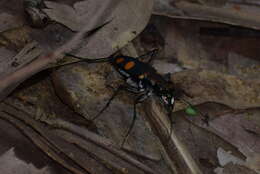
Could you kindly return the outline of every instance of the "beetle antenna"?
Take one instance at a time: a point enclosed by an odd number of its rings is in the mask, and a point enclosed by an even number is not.
[[[87,58],[85,58],[77,56],[67,53],[64,55],[69,56],[80,60],[80,62],[83,61],[83,62],[92,63],[98,63],[105,62],[109,62],[112,56],[105,57],[93,59]]]

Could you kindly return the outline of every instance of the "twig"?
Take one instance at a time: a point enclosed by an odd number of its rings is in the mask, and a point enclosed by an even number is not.
[[[154,170],[143,164],[118,148],[118,146],[117,146],[107,139],[89,131],[78,126],[68,122],[60,119],[56,119],[55,122],[51,123],[54,126],[56,126],[60,128],[64,128],[64,129],[79,135],[89,141],[105,149],[111,153],[128,162],[147,173],[153,174],[157,173],[159,173]]]
[[[51,149],[56,153],[57,153],[59,158],[56,160],[60,163],[65,167],[67,167],[67,163],[70,171],[70,166],[84,172],[82,173],[107,173],[107,170],[103,170],[103,165],[99,162],[95,160],[93,162],[93,158],[86,153],[83,153],[80,149],[76,148],[73,144],[68,143],[68,144],[63,141],[65,140],[61,140],[61,137],[57,136],[54,132],[48,129],[48,127],[47,127],[33,119],[32,116],[16,107],[8,103],[4,102],[0,105],[0,107],[2,111],[1,113],[7,113],[10,117],[14,118],[21,123],[16,126],[21,126],[21,124],[25,124],[25,125],[32,130],[28,132],[28,133],[30,137],[30,132],[34,133],[35,132],[39,135],[36,137],[34,137],[37,144],[37,140],[44,140],[44,145]],[[95,167],[92,166],[96,166],[99,168],[99,172],[95,172]],[[48,150],[43,149],[43,151],[49,155],[49,150],[47,149]],[[76,155],[71,155],[71,153],[75,154]],[[86,159],[83,162],[82,159]],[[1,115],[0,113],[1,118],[3,114]]]
[[[75,174],[83,174],[86,173],[78,168],[76,168],[70,163],[66,163],[68,162],[61,157],[60,158],[60,153],[58,152],[49,144],[48,140],[45,139],[40,135],[32,128],[31,128],[27,125],[21,121],[13,117],[7,113],[1,112],[0,117],[0,119],[3,119],[7,121],[13,125],[17,128],[24,134],[36,145],[41,149],[46,152],[49,152],[47,153],[46,153],[49,157],[56,161],[64,167],[69,170]]]
[[[129,155],[111,142],[111,141],[107,139],[89,131],[88,130],[68,122],[58,119],[54,119],[56,120],[45,120],[45,122],[49,124],[51,126],[53,126],[62,130],[68,130],[68,131],[80,136],[83,139],[96,145],[100,147],[126,162],[133,166],[141,171],[144,171],[145,173],[154,174],[159,173],[152,169],[150,168],[144,164],[143,164]],[[0,111],[7,113],[7,112],[13,117],[20,120],[28,125],[33,129],[40,133],[41,137],[45,138],[51,146],[59,151],[59,154],[63,154],[63,153],[69,158],[74,161],[73,157],[69,157],[67,153],[63,151],[62,147],[60,147],[58,142],[55,141],[57,137],[52,134],[46,129],[45,131],[44,129],[41,125],[31,118],[31,116],[25,112],[5,102],[1,102],[3,103],[0,106]],[[75,144],[79,145],[79,141]],[[77,162],[75,162],[79,165],[82,165]],[[0,113],[0,117],[1,119],[1,115]]]
[[[55,129],[51,131],[56,133],[55,134],[63,138],[63,139],[71,144],[76,145],[76,147],[80,148],[80,150],[86,151],[92,157],[103,164],[109,167],[113,172],[118,173],[116,172],[123,173],[133,173],[138,174],[145,173],[141,170],[137,168],[130,163],[120,159],[119,157],[111,153],[107,150],[101,147],[100,147],[93,143],[75,134],[63,129]]]
[[[50,65],[56,62],[60,59],[63,58],[63,54],[66,52],[70,52],[72,49],[76,48],[89,28],[94,28],[100,19],[100,18],[104,17],[104,12],[109,6],[113,1],[113,7],[117,3],[119,3],[119,1],[114,1],[107,0],[106,2],[105,0],[103,5],[93,18],[89,21],[87,25],[69,41],[67,43],[51,53],[41,56],[26,66],[14,72],[7,75],[0,80],[0,101],[1,101],[7,96],[22,82],[33,75],[45,69]]]
[[[42,49],[38,48],[37,46],[37,42],[33,41],[33,42],[26,44],[22,50],[12,58],[6,59],[6,57],[3,57],[5,61],[1,63],[0,68],[1,68],[0,73],[1,71],[0,78],[1,79],[7,75],[14,72],[20,68],[24,66],[35,59],[36,58],[42,53]]]
[[[155,132],[158,136],[166,149],[170,156],[174,156],[174,152],[170,149],[166,148],[167,147],[169,143],[173,143],[176,147],[179,153],[185,162],[189,169],[191,173],[192,174],[202,174],[202,172],[192,157],[187,148],[176,135],[174,128],[171,128],[169,119],[167,117],[159,106],[155,99],[156,98],[151,98],[146,101],[145,109],[147,114],[147,117],[150,122],[152,126],[150,127],[155,128]],[[170,142],[168,137],[170,132],[171,132],[170,140]]]

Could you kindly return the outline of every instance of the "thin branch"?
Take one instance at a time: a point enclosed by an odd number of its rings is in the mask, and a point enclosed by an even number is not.
[[[53,125],[51,126],[57,126],[58,128],[62,128],[69,131],[79,135],[89,141],[105,149],[111,153],[122,159],[127,162],[142,170],[147,173],[153,174],[157,173],[159,173],[154,170],[143,164],[126,153],[119,148],[109,140],[105,138],[98,135],[71,123],[60,119],[57,119],[51,123],[49,123]]]
[[[191,155],[184,143],[176,136],[175,129],[171,127],[170,122],[166,115],[162,110],[162,107],[159,107],[158,102],[156,102],[155,98],[151,98],[146,101],[145,108],[145,109],[147,116],[147,118],[150,122],[152,126],[150,127],[155,128],[155,133],[157,134],[169,155],[171,156],[175,156],[173,151],[171,150],[173,149],[168,149],[167,147],[169,143],[173,143],[176,147],[179,153],[185,162],[189,169],[191,173],[192,174],[202,174],[202,172]],[[171,133],[170,140],[169,142],[169,133]]]
[[[45,152],[49,152],[47,153],[46,153],[49,157],[56,161],[60,164],[65,168],[69,170],[75,174],[82,174],[86,173],[79,168],[77,168],[70,163],[69,163],[61,157],[59,151],[56,150],[49,142],[32,128],[27,125],[21,121],[5,112],[1,112],[0,117],[0,119],[6,120],[7,121],[17,128],[27,137],[38,147]]]
[[[63,129],[53,129],[52,132],[53,132],[60,137],[71,144],[75,145],[81,150],[85,152],[98,161],[103,164],[109,167],[113,172],[118,173],[116,172],[123,173],[128,173],[143,174],[144,172],[133,165],[132,164],[121,159],[117,156],[111,153],[107,150],[101,147],[100,147],[93,143],[87,140],[80,136]]]
[[[138,169],[140,169],[140,171],[144,171],[145,173],[154,174],[159,173],[134,158],[125,152],[116,145],[113,143],[108,139],[91,132],[86,129],[66,121],[59,119],[52,119],[50,120],[45,120],[44,122],[53,127],[58,128],[58,130],[66,130],[79,136],[86,141],[92,143],[97,146],[102,148],[108,152],[112,154]],[[1,102],[0,109],[1,113],[7,113],[13,117],[20,120],[28,125],[33,129],[40,133],[41,137],[45,138],[52,147],[56,149],[61,153],[58,154],[60,154],[64,153],[67,157],[68,154],[67,153],[63,151],[63,149],[59,147],[59,143],[55,142],[55,139],[58,138],[46,130],[44,132],[44,128],[38,123],[34,120],[32,118],[29,114],[10,104],[5,102]],[[80,146],[79,142],[81,141],[77,141],[76,144]],[[0,113],[0,117],[1,119],[1,115]],[[68,157],[71,158],[69,155]],[[86,151],[88,151],[87,148]]]
[[[102,17],[104,17],[104,13],[107,8],[112,4],[116,6],[115,4],[119,3],[121,1],[113,1],[107,0],[106,2],[105,0],[99,11],[97,11],[96,15],[91,18],[91,19],[82,30],[75,35],[72,39],[62,46],[56,50],[46,55],[41,56],[26,66],[23,67],[15,72],[12,73],[4,77],[0,80],[0,101],[1,101],[7,96],[22,82],[33,75],[45,69],[50,65],[57,62],[59,59],[63,58],[65,52],[70,52],[71,50],[76,48],[81,42],[83,37],[89,28],[94,28]]]
[[[90,152],[85,153],[80,149],[75,147],[73,144],[69,143],[68,144],[63,141],[61,141],[61,138],[65,138],[55,134],[54,131],[50,130],[50,127],[47,127],[33,119],[33,116],[20,109],[13,105],[5,101],[0,104],[0,107],[1,113],[5,113],[9,115],[11,116],[9,117],[16,119],[22,123],[28,125],[26,126],[32,130],[28,132],[35,132],[39,134],[38,138],[43,140],[46,145],[57,153],[59,157],[65,163],[61,163],[66,167],[68,163],[74,166],[74,168],[81,169],[79,170],[84,170],[84,173],[108,173],[108,170],[99,161],[93,160],[93,157],[88,154]],[[50,122],[54,122],[51,120],[45,120],[44,123]],[[44,152],[48,154],[49,151],[43,149]],[[98,172],[95,171],[95,167],[99,168]],[[73,152],[74,155],[69,155]],[[58,162],[62,161],[58,159],[57,159]],[[0,114],[0,118],[3,116]],[[82,159],[86,159],[83,162]]]

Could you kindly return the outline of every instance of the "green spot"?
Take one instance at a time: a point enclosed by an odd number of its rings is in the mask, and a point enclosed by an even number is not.
[[[188,106],[185,110],[185,112],[189,115],[193,116],[197,115],[197,111],[191,106]]]

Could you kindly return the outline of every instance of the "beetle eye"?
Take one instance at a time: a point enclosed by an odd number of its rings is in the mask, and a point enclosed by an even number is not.
[[[165,103],[169,103],[167,101],[167,97],[163,96],[162,97],[162,98]]]

